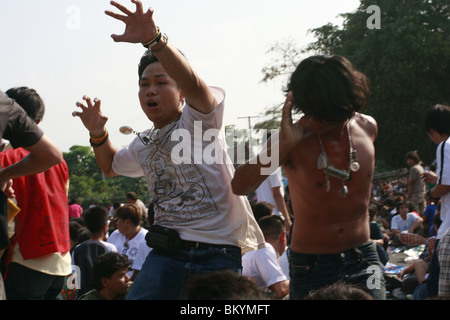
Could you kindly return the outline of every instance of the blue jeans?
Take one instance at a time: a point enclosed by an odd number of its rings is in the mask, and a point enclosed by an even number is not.
[[[294,252],[289,249],[288,254],[290,269],[290,299],[295,300],[300,300],[305,298],[312,290],[341,281],[352,284],[362,284],[365,289],[377,300],[385,300],[385,284],[383,274],[383,268],[380,262],[374,243],[370,241],[364,244],[345,251],[334,254],[303,254]]]
[[[22,265],[13,262],[9,266],[5,284],[6,298],[9,300],[56,300],[58,295],[63,288],[66,279],[65,276],[56,276],[47,274],[30,269]]]
[[[182,290],[185,283],[193,274],[210,272],[227,269],[242,273],[241,254],[241,249],[233,246],[210,246],[205,249],[192,249],[186,250],[182,249],[174,254],[167,254],[154,249],[149,253],[128,294],[127,300],[176,300],[182,298]]]

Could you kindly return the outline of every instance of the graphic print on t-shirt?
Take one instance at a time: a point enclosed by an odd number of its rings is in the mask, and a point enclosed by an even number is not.
[[[167,134],[162,142],[149,145],[139,151],[139,159],[146,176],[152,177],[148,181],[152,195],[152,202],[154,203],[155,217],[158,223],[176,223],[178,224],[187,223],[210,216],[219,214],[216,204],[212,198],[206,182],[198,166],[194,164],[180,164],[174,165],[171,159],[171,150],[178,142],[171,141],[170,136],[172,134]]]

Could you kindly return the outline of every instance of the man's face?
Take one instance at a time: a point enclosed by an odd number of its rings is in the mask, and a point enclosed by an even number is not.
[[[184,96],[174,80],[168,76],[165,70],[159,62],[155,62],[146,67],[139,83],[139,98],[142,109],[147,116],[154,124],[155,128],[161,128],[169,124],[180,115],[182,108],[182,104],[184,100]]]
[[[111,296],[115,296],[116,297],[124,294],[128,291],[130,286],[129,277],[126,272],[129,270],[125,268],[126,269],[121,269],[116,271],[110,278],[104,278],[103,282],[104,288],[108,290],[110,292]]]
[[[407,158],[406,163],[407,161],[407,165],[411,167],[412,166],[414,166],[415,162],[413,159],[409,158]]]
[[[401,205],[399,208],[399,214],[403,216],[402,217],[406,216],[408,214],[409,210],[409,206],[405,205]]]

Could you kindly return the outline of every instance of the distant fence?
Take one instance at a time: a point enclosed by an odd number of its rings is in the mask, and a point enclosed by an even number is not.
[[[385,172],[375,173],[373,179],[374,181],[381,180],[393,177],[399,177],[404,175],[408,173],[408,169],[404,168],[403,169],[399,169],[391,171]]]

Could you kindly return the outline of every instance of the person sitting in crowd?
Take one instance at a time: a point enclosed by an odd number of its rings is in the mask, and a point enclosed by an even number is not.
[[[79,300],[124,300],[131,284],[127,272],[130,266],[130,262],[126,256],[115,252],[108,252],[97,257],[94,262],[92,276],[93,289],[80,297]]]
[[[274,294],[276,298],[285,298],[289,293],[289,282],[280,265],[279,258],[285,251],[287,242],[286,235],[286,228],[283,219],[279,215],[263,216],[258,222],[266,241],[265,247],[260,249],[250,251],[245,253],[242,258],[243,269],[242,274],[254,279],[257,283],[262,288]]]

